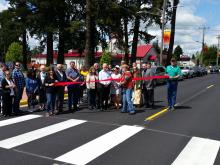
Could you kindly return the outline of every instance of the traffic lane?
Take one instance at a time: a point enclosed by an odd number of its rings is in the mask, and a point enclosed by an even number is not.
[[[144,130],[139,133],[124,142],[91,162],[87,165],[113,165],[111,164],[118,165],[124,164],[129,165],[152,165],[171,164],[188,142],[190,139],[190,137],[178,136],[170,134],[150,131]]]
[[[80,111],[73,113],[62,114],[55,117],[67,119],[76,119],[85,120],[93,122],[102,123],[112,124],[119,125],[144,125],[144,120],[146,116],[150,116],[160,111],[163,106],[164,105],[159,106],[158,104],[155,109],[150,109],[146,110],[146,108],[140,108],[136,109],[136,114],[134,115],[129,115],[129,113],[119,113],[121,112],[114,109],[107,110],[102,112],[103,111],[92,110],[94,111],[89,110],[86,108]]]
[[[8,165],[41,165],[54,165],[52,164],[60,165],[64,163],[61,163],[52,159],[45,157],[39,157],[35,155],[27,154],[29,153],[20,152],[11,150],[3,149],[0,148],[0,156],[1,164]]]
[[[184,101],[184,100],[205,88],[213,84],[215,84],[220,81],[220,76],[217,74],[211,74],[213,75],[209,75],[202,77],[196,77],[191,79],[187,79],[183,81],[180,81],[178,85],[177,98],[177,102],[181,102]],[[167,106],[167,86],[165,85],[160,86],[156,87],[155,92],[155,100],[161,104],[159,105]]]
[[[81,106],[81,110],[76,112],[73,114],[65,113],[58,116],[57,117],[68,119],[68,118],[72,118],[91,121],[98,122],[106,123],[124,125],[122,124],[135,125],[145,125],[144,119],[148,117],[154,115],[152,114],[158,113],[162,109],[167,106],[167,100],[166,102],[167,94],[167,88],[165,84],[164,86],[160,86],[155,89],[155,109],[137,108],[137,114],[135,115],[121,114],[120,111],[116,111],[115,109],[110,109],[106,111],[102,112],[96,110],[90,111],[92,110],[88,110],[88,106],[86,105]],[[209,76],[192,79],[191,79],[181,82],[180,83],[178,91],[178,100],[182,101],[185,100],[197,92],[200,91],[209,85],[217,80],[216,76],[212,75],[207,75]]]
[[[219,109],[220,105],[219,98],[218,99],[219,94],[220,86],[215,86],[205,90],[196,97],[193,98],[172,112],[168,112],[168,113],[153,121],[149,123],[148,128],[153,129],[169,132],[187,135],[188,136],[194,136],[213,139],[216,140],[220,140],[220,136],[219,119],[220,113]]]

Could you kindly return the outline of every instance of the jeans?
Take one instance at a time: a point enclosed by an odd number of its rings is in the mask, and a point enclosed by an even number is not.
[[[46,93],[47,101],[46,111],[49,112],[53,112],[55,108],[56,94],[54,93]]]
[[[16,89],[15,91],[15,95],[13,108],[13,112],[15,113],[19,113],[20,111],[20,101],[22,98],[24,88],[20,89]]]
[[[177,89],[178,85],[178,81],[168,81],[167,85],[168,83],[168,105],[170,108],[174,107],[174,106],[176,103]]]
[[[69,111],[72,111],[72,106],[73,106],[75,111],[77,110],[77,106],[79,99],[80,95],[79,97],[79,89],[80,89],[78,85],[73,85],[75,86],[68,87],[68,105]]]
[[[122,94],[123,106],[121,111],[124,112],[134,113],[135,111],[132,100],[132,96],[133,90],[131,89],[123,89]]]

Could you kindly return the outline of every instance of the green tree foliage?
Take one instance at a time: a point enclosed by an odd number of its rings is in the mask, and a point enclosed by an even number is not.
[[[203,54],[203,63],[206,67],[207,66],[211,64],[216,64],[217,51],[217,47],[215,46],[210,46],[209,48],[208,46],[208,51],[207,52]],[[201,59],[201,56],[200,57]]]
[[[179,62],[180,58],[180,55],[184,54],[183,53],[183,51],[180,45],[179,45],[175,48],[174,52],[174,56]]]
[[[102,55],[101,59],[100,60],[100,65],[105,64],[103,63],[111,64],[111,53],[105,50]]]
[[[13,42],[9,47],[7,52],[6,55],[6,62],[11,62],[22,61],[23,59],[23,54],[22,56],[23,50],[23,49],[22,45],[18,42]]]

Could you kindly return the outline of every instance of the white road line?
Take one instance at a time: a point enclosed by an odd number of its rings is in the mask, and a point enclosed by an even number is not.
[[[88,163],[101,155],[116,146],[132,136],[144,129],[140,127],[128,126],[125,125],[118,128],[93,140],[59,157],[55,159],[55,160],[67,163],[69,163],[77,165],[84,165]]]
[[[69,120],[59,123],[49,126],[36,130],[23,134],[13,137],[0,141],[0,147],[8,149],[10,149],[14,147],[19,146],[26,143],[39,139],[44,137],[58,132],[78,125],[87,122],[83,120],[78,120],[72,119],[70,120]]]
[[[1,127],[13,124],[18,123],[29,120],[37,118],[42,117],[41,115],[26,115],[24,116],[18,117],[5,120],[1,121],[0,122],[0,127]]]
[[[172,164],[173,165],[213,165],[215,161],[217,154],[219,150],[220,145],[220,141],[213,140],[195,137],[193,137],[188,143],[176,159]]]

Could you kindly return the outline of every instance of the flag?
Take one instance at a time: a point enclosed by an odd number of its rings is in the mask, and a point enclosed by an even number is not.
[[[163,41],[164,39],[164,45],[169,45],[170,41],[171,31],[169,30],[165,30],[164,32],[164,36]]]

